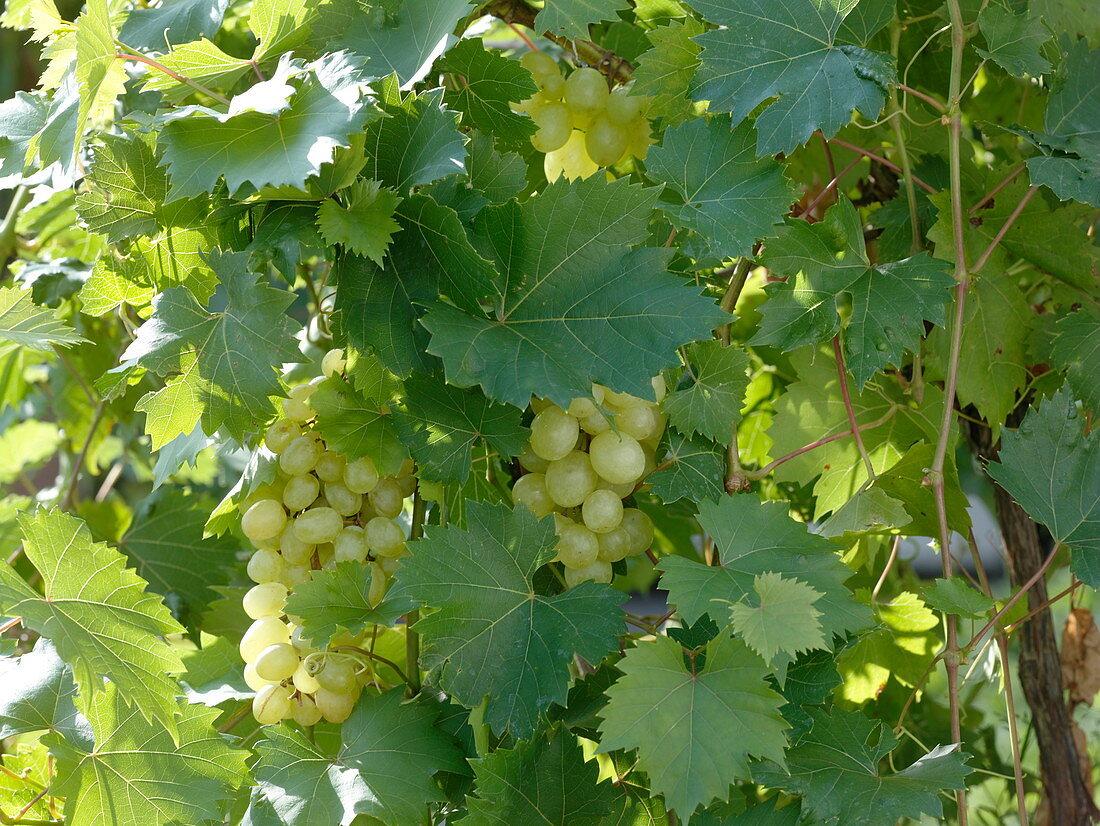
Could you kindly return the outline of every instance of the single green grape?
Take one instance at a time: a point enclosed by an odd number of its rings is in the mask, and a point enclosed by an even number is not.
[[[294,530],[297,538],[302,542],[315,545],[332,542],[343,528],[343,519],[336,511],[328,507],[315,507],[301,513],[294,521]]]
[[[337,562],[352,561],[361,562],[365,561],[369,548],[364,529],[356,524],[344,527],[334,541],[334,558]]]
[[[286,643],[290,641],[290,629],[283,621],[276,617],[265,617],[256,620],[250,625],[243,636],[239,645],[239,650],[243,660],[247,663],[254,663],[259,654],[270,645],[281,643]]]
[[[365,536],[368,544],[376,556],[400,556],[405,549],[406,539],[404,532],[398,524],[391,519],[383,516],[379,516],[370,520],[365,527]]]
[[[512,497],[514,502],[521,503],[528,507],[536,517],[541,518],[547,516],[558,507],[547,491],[545,481],[545,475],[541,473],[528,473],[518,479],[512,487]]]
[[[265,445],[275,454],[281,453],[293,440],[301,435],[301,427],[292,420],[284,418],[278,420],[269,427],[265,434]]]
[[[599,476],[614,484],[624,484],[637,481],[645,471],[646,458],[643,450],[635,438],[624,433],[616,433],[612,431],[607,431],[594,437],[589,446],[589,454],[593,468]]]
[[[242,606],[246,614],[254,620],[266,617],[279,617],[283,612],[288,594],[286,586],[280,582],[270,581],[254,585],[242,598]]]
[[[629,134],[627,130],[613,123],[605,116],[595,116],[587,129],[585,147],[588,154],[592,161],[601,166],[610,166],[616,163],[623,157],[628,145]]]
[[[655,534],[653,522],[647,514],[635,508],[626,508],[623,514],[622,526],[628,533],[630,540],[628,555],[633,556],[642,554],[649,549],[653,541]]]
[[[584,501],[582,507],[582,516],[584,523],[589,529],[598,534],[607,533],[613,530],[621,524],[624,509],[620,497],[610,490],[604,489],[596,489]]]
[[[531,139],[534,147],[539,151],[544,153],[556,150],[565,145],[571,135],[573,126],[571,113],[568,107],[562,103],[551,103],[542,107],[532,118],[538,128],[538,132]]]
[[[591,580],[603,583],[611,583],[613,576],[613,571],[610,563],[598,559],[581,568],[566,568],[564,577],[568,587],[572,588],[585,581]]]
[[[300,658],[295,648],[288,643],[276,643],[262,650],[254,662],[256,673],[263,679],[273,682],[280,682],[291,677],[297,669],[300,663]]]
[[[291,476],[296,476],[308,473],[314,469],[323,449],[319,441],[310,435],[303,435],[292,440],[280,455],[279,460],[279,465],[283,472]]]
[[[287,519],[287,515],[281,503],[273,499],[263,499],[251,505],[242,517],[241,528],[246,537],[254,542],[259,542],[277,537],[285,527]]]
[[[277,684],[270,684],[261,688],[256,694],[253,700],[252,710],[255,718],[261,725],[276,724],[291,714],[291,699],[292,693],[290,688]]]
[[[354,493],[342,484],[337,482],[330,482],[325,485],[325,496],[331,508],[344,517],[350,517],[359,512],[363,503],[363,498],[361,494]]]
[[[582,67],[573,71],[565,80],[565,85],[563,95],[565,102],[575,111],[595,114],[603,110],[606,106],[609,95],[607,80],[597,70],[587,67]]]
[[[344,471],[343,484],[354,493],[367,494],[371,492],[380,480],[379,474],[372,460],[368,457],[363,457],[346,464]]]
[[[287,481],[284,488],[282,500],[287,509],[293,512],[298,512],[306,509],[316,500],[320,492],[320,484],[317,478],[309,473],[293,476]]]
[[[561,562],[567,568],[582,568],[597,560],[599,551],[599,546],[596,534],[584,526],[574,523],[570,520],[569,524],[565,524],[558,533],[559,537],[556,559]]]
[[[338,724],[347,721],[355,707],[358,697],[358,691],[351,693],[339,693],[330,691],[324,688],[320,688],[313,695],[314,700],[323,717],[329,722]]]
[[[372,507],[379,515],[393,518],[399,515],[403,509],[404,499],[400,485],[395,479],[389,477],[381,479],[368,495],[369,501]]]
[[[258,549],[251,556],[246,567],[246,572],[250,579],[259,584],[271,582],[277,582],[282,580],[285,567],[284,561],[277,551],[269,549]]]
[[[581,451],[572,451],[561,459],[551,462],[545,474],[545,485],[548,493],[555,503],[564,508],[580,506],[597,485],[598,478],[588,455]]]
[[[355,667],[352,661],[344,658],[326,657],[323,666],[314,675],[322,688],[335,693],[348,693],[354,690],[357,685]]]
[[[548,461],[560,460],[575,448],[579,432],[579,421],[555,405],[537,414],[532,421],[530,443],[533,451],[539,456]]]

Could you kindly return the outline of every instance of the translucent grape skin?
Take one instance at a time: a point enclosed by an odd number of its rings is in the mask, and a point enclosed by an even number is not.
[[[585,525],[592,531],[596,533],[607,533],[613,530],[621,524],[623,515],[622,499],[614,492],[606,489],[596,489],[584,501],[582,507],[582,515]]]
[[[297,423],[289,419],[279,419],[269,427],[265,435],[265,444],[274,454],[280,454],[293,440],[301,435],[301,428]]]
[[[331,723],[341,723],[347,720],[354,709],[358,697],[358,693],[338,693],[330,691],[322,687],[313,694],[314,701],[324,718]]]
[[[290,630],[286,624],[276,617],[264,617],[253,622],[243,636],[239,646],[241,657],[247,663],[253,663],[261,652],[269,646],[279,643],[286,643],[290,641]]]
[[[352,561],[361,562],[365,561],[369,548],[364,529],[356,525],[345,526],[334,542],[334,557],[337,562]]]
[[[607,81],[597,70],[587,67],[582,67],[575,70],[566,78],[563,95],[564,99],[571,109],[592,114],[596,114],[605,108],[609,95]]]
[[[605,116],[596,116],[586,130],[585,148],[592,161],[601,166],[610,166],[616,163],[623,157],[628,145],[629,133],[620,126],[613,123]]]
[[[270,684],[261,688],[255,695],[252,708],[255,719],[262,725],[276,724],[289,715],[291,711],[291,700],[292,692],[288,687],[277,684]]]
[[[354,493],[367,494],[371,492],[379,482],[379,474],[372,460],[366,457],[347,463],[344,469],[343,480],[346,487]]]
[[[343,528],[343,518],[334,510],[327,507],[317,507],[305,511],[295,518],[294,525],[295,535],[300,541],[314,545],[333,541]]]
[[[545,483],[548,494],[561,507],[575,507],[581,504],[596,487],[598,482],[598,477],[588,454],[580,451],[573,451],[561,459],[550,463],[545,475]]]
[[[398,556],[405,548],[406,537],[401,527],[391,519],[381,516],[370,519],[365,528],[366,540],[372,551],[378,556]]]
[[[404,497],[399,485],[394,479],[386,478],[380,481],[368,495],[371,506],[379,515],[394,518],[400,514],[404,505]]]
[[[557,547],[557,558],[567,568],[583,568],[597,560],[599,551],[598,539],[594,533],[584,526],[570,522],[559,531],[559,541]]]
[[[288,643],[278,643],[267,647],[258,655],[254,663],[257,674],[263,679],[275,682],[280,682],[291,677],[299,666],[300,658],[295,648]]]
[[[557,74],[559,70],[556,62],[548,53],[541,51],[534,50],[524,53],[520,58],[520,63],[538,80],[539,76],[553,73]]]
[[[545,475],[541,473],[529,473],[520,477],[513,486],[512,491],[513,501],[527,506],[537,518],[541,518],[547,516],[555,510],[557,505],[548,493],[545,483]]]
[[[312,436],[303,435],[292,440],[280,455],[279,460],[280,468],[289,475],[294,476],[305,474],[313,470],[323,451],[322,445]]]
[[[302,511],[310,506],[316,499],[320,492],[320,482],[311,473],[293,476],[289,479],[284,487],[282,500],[284,505],[292,512]]]
[[[321,687],[328,691],[336,693],[347,693],[353,691],[357,685],[354,665],[348,659],[329,657],[325,661],[324,666],[314,675]]]
[[[640,478],[645,469],[645,454],[637,440],[627,434],[608,431],[594,437],[589,447],[592,466],[601,477],[614,484],[623,484],[635,481]]]
[[[556,150],[564,146],[569,139],[573,128],[573,119],[568,108],[565,104],[556,102],[547,104],[539,109],[536,115],[531,116],[539,130],[532,138],[532,145],[539,151],[545,153]]]
[[[263,499],[250,506],[242,518],[241,527],[243,532],[248,539],[254,542],[261,542],[278,536],[285,527],[287,516],[281,503],[273,499]]]
[[[304,727],[308,727],[316,724],[322,717],[322,712],[315,702],[314,698],[308,695],[300,695],[291,701],[291,717],[295,722]]]
[[[589,580],[604,583],[610,583],[613,577],[613,573],[610,563],[598,559],[588,565],[580,568],[566,568],[564,574],[567,586],[571,588]]]
[[[632,556],[644,553],[652,544],[655,534],[654,526],[650,517],[643,512],[635,508],[624,509],[622,527],[627,531],[630,541],[628,555]]]
[[[579,433],[579,425],[578,420],[556,406],[547,407],[532,420],[530,443],[533,451],[539,456],[548,461],[553,461],[561,459],[571,452],[576,444]]]
[[[259,584],[277,582],[281,580],[285,569],[285,564],[278,552],[268,549],[259,549],[254,552],[247,565],[246,572],[250,579]]]
[[[271,581],[256,585],[247,592],[242,599],[242,606],[246,614],[253,620],[260,619],[264,617],[279,617],[283,612],[288,594],[286,586],[279,582]]]

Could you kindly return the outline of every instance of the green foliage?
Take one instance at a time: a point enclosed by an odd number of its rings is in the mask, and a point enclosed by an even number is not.
[[[390,592],[378,605],[372,606],[369,599],[371,576],[370,570],[351,562],[337,563],[331,570],[320,572],[293,592],[287,602],[287,614],[299,618],[305,638],[319,642],[326,642],[344,631],[357,635],[370,625],[391,626],[413,606],[413,602],[400,593]]]

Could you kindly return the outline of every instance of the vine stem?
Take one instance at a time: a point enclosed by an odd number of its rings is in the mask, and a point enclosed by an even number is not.
[[[868,482],[873,481],[877,475],[863,440],[856,418],[851,399],[847,376],[847,370],[839,335],[833,337],[832,344],[836,362],[840,387],[845,408],[850,426],[850,431],[854,438],[859,453],[862,459],[868,474]]]
[[[875,153],[858,146],[834,137],[829,139],[831,143],[876,161],[899,174],[903,174],[903,170],[898,165]],[[935,194],[937,190],[919,177],[911,175],[913,182],[920,186],[931,194]]]
[[[1004,222],[988,246],[971,268],[971,274],[976,274],[982,270],[992,254],[1016,221],[1030,200],[1038,190],[1039,186],[1032,186],[1019,202]]]
[[[947,116],[951,211],[956,283],[955,312],[952,324],[943,413],[933,461],[929,474],[936,507],[940,548],[944,578],[949,580],[953,573],[953,562],[950,552],[950,530],[947,517],[944,471],[954,417],[954,412],[966,302],[970,282],[966,259],[964,224],[966,217],[962,202],[961,143],[962,126],[961,103],[962,66],[967,35],[959,0],[947,0],[951,34],[951,57]],[[951,735],[953,743],[962,743],[959,692],[959,656],[956,615],[945,613],[946,641],[944,660],[948,683]],[[959,826],[967,826],[968,820],[966,789],[956,790]]]
[[[941,113],[947,112],[947,108],[939,101],[930,95],[919,91],[902,83],[898,83],[897,88],[906,93],[924,101]]]
[[[32,198],[31,190],[25,186],[19,186],[14,192],[9,206],[2,223],[0,223],[0,274],[6,267],[7,261],[12,257],[17,247],[17,237],[16,228],[19,216],[24,208],[28,205]]]
[[[22,617],[17,616],[0,625],[0,634],[3,634],[10,630],[22,621]]]
[[[996,195],[1022,173],[1026,167],[1024,164],[1020,164],[985,195],[972,206],[968,209],[968,214],[972,214],[983,207],[988,202],[993,199]]]
[[[839,173],[835,173],[829,182],[807,206],[802,211],[802,216],[808,219],[813,211],[820,203],[838,184],[845,174],[851,171],[862,160],[862,156],[858,156]]]
[[[408,613],[406,620],[406,664],[408,675],[405,680],[409,688],[410,697],[416,694],[421,690],[421,679],[419,662],[420,648],[419,634],[411,628],[419,619],[419,611],[414,609]],[[426,508],[426,504],[418,488],[414,492],[412,518],[410,533],[410,539],[414,541],[422,538]]]
[[[1053,562],[1061,546],[1060,544],[1055,546],[1041,566],[1032,576],[977,633],[975,633],[967,647],[969,649],[979,640],[1030,590],[1045,574]]]
[[[97,404],[88,435],[79,453],[76,458],[66,486],[66,490],[60,505],[61,509],[68,510],[72,508],[74,504],[81,471],[106,408],[106,403],[101,401]]]
[[[393,661],[373,651],[356,646],[346,645],[334,646],[332,650],[340,651],[344,650],[365,656],[369,659],[379,662],[393,669],[401,680],[408,686],[410,690],[419,691],[419,685],[414,688],[414,684],[402,669]]]
[[[127,53],[116,53],[115,58],[140,63],[147,65],[160,71],[168,76],[205,94],[227,106],[231,103],[229,99],[220,94],[189,78],[176,72],[157,61],[144,55],[139,54],[126,45],[116,41],[119,47],[125,49]]]

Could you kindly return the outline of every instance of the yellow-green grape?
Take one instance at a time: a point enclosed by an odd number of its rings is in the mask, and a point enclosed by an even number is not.
[[[513,486],[512,491],[513,502],[525,504],[537,518],[542,518],[553,512],[558,507],[547,491],[544,474],[538,473],[530,473],[520,477]]]
[[[352,561],[363,562],[366,558],[369,549],[363,527],[351,525],[345,527],[336,538],[334,542],[334,559],[338,562]]]
[[[361,494],[354,493],[340,483],[327,483],[325,487],[325,496],[331,508],[344,517],[349,517],[359,512],[363,503],[363,498]]]
[[[587,67],[582,67],[573,71],[565,80],[565,86],[563,94],[564,99],[573,110],[594,115],[606,107],[609,96],[609,91],[606,79],[597,70]]]
[[[389,557],[383,556],[376,559],[375,563],[383,570],[387,577],[392,577],[395,572],[403,566],[399,557]]]
[[[297,669],[300,663],[300,659],[297,650],[288,643],[278,643],[263,649],[257,657],[254,663],[257,674],[263,679],[274,682],[279,682],[291,677]]]
[[[239,650],[243,660],[247,663],[254,663],[259,654],[270,645],[289,642],[291,632],[286,623],[276,617],[266,617],[256,620],[250,625],[243,636],[239,645]]]
[[[322,569],[330,569],[335,561],[335,545],[331,542],[319,544],[316,549],[318,561]]]
[[[657,432],[659,420],[656,408],[651,405],[637,405],[623,409],[615,417],[615,424],[618,430],[631,436],[640,442],[651,437]]]
[[[596,116],[586,130],[586,150],[591,160],[601,166],[610,166],[617,163],[627,149],[629,134],[624,128],[613,123],[604,116]]]
[[[532,450],[539,456],[548,461],[560,460],[574,449],[579,432],[579,422],[556,405],[546,408],[535,416],[531,424],[531,433],[530,442]]]
[[[632,556],[644,553],[652,544],[655,532],[653,523],[649,516],[637,509],[627,507],[623,514],[622,527],[627,531],[630,541],[627,555]]]
[[[254,620],[266,617],[279,617],[283,612],[288,594],[286,586],[280,582],[270,581],[253,586],[242,598],[242,606],[246,614]]]
[[[343,373],[346,365],[344,350],[339,348],[328,351],[322,359],[321,367],[324,377],[330,377]]]
[[[336,511],[328,507],[316,507],[305,511],[294,519],[294,530],[297,538],[303,542],[315,545],[332,542],[343,528],[343,519]]]
[[[279,722],[291,713],[292,693],[288,687],[276,684],[270,684],[261,688],[254,697],[252,709],[255,719],[262,725],[274,724]]]
[[[296,386],[290,389],[287,399],[282,400],[281,406],[284,414],[289,419],[303,423],[313,417],[313,411],[307,400],[316,390],[316,386],[306,384]]]
[[[381,556],[400,556],[405,547],[406,539],[404,532],[399,525],[389,518],[379,516],[372,519],[364,527],[367,544],[375,554]]]
[[[400,514],[403,508],[404,500],[399,484],[392,478],[387,477],[380,480],[368,496],[371,506],[379,515],[392,518]]]
[[[321,687],[326,690],[337,693],[347,693],[353,691],[357,685],[356,674],[356,668],[353,662],[348,659],[342,658],[326,657],[322,668],[314,674]]]
[[[585,581],[591,580],[602,583],[610,583],[613,577],[613,571],[610,563],[598,559],[588,565],[581,568],[566,568],[564,577],[568,587],[572,588]]]
[[[250,506],[242,518],[241,528],[247,538],[254,542],[271,539],[279,535],[286,525],[287,515],[281,503],[273,499],[263,499]]]
[[[285,483],[282,479],[276,478],[273,482],[260,484],[251,492],[245,497],[240,506],[241,513],[246,512],[254,504],[265,499],[273,499],[277,501],[281,501],[282,491]]]
[[[545,486],[551,498],[561,507],[574,507],[582,504],[589,494],[596,489],[598,478],[588,454],[580,451],[573,451],[561,459],[550,463],[545,475]]]
[[[627,434],[608,431],[594,437],[589,446],[589,454],[592,466],[601,477],[615,484],[623,484],[635,481],[640,478],[645,468],[645,454],[637,440]]]
[[[282,500],[284,505],[292,512],[302,511],[310,506],[317,498],[320,492],[320,483],[311,473],[293,476],[289,479],[284,487]]]
[[[644,118],[640,118],[632,124],[627,127],[628,135],[628,146],[627,150],[631,155],[644,160],[648,151],[649,146],[654,143],[651,133],[649,121]]]
[[[651,385],[654,391],[655,399],[658,404],[662,402],[667,393],[667,385],[662,374],[659,374],[652,379],[651,380]]]
[[[652,404],[654,403],[637,396],[627,393],[614,391],[602,385],[595,385],[594,388],[598,391],[602,404],[613,407],[618,411],[634,406]]]
[[[613,123],[619,125],[628,125],[636,118],[640,116],[646,100],[643,96],[632,96],[624,89],[619,88],[612,91],[609,96],[606,107],[606,116]]]
[[[634,482],[619,484],[614,484],[601,478],[597,488],[608,490],[613,492],[621,499],[625,499],[633,493],[637,484]]]
[[[554,72],[547,73],[539,76],[535,79],[540,88],[541,94],[545,97],[552,100],[560,100],[564,92],[564,79],[556,69]]]
[[[346,465],[346,458],[342,455],[330,450],[325,450],[318,459],[315,469],[316,474],[322,481],[333,483],[343,481],[343,476]]]
[[[286,565],[283,572],[282,581],[289,589],[311,580],[312,569],[306,565]]]
[[[610,532],[598,534],[599,550],[598,558],[604,562],[611,563],[624,559],[630,551],[632,546],[631,539],[631,533],[621,524]]]
[[[279,549],[284,560],[289,565],[304,565],[308,563],[314,552],[313,544],[304,542],[298,538],[294,528],[294,524],[290,523],[280,536]]]
[[[537,80],[539,76],[552,73],[558,73],[558,67],[556,61],[548,54],[542,51],[538,51],[533,50],[525,53],[520,57],[519,61]]]
[[[598,410],[593,414],[587,416],[580,420],[580,427],[586,433],[593,436],[609,431],[611,426],[607,416],[602,412]]]
[[[343,480],[345,486],[354,493],[367,494],[371,492],[380,480],[379,474],[372,460],[368,457],[363,457],[346,464],[344,469]]]
[[[588,155],[585,145],[585,133],[575,127],[566,144],[558,149],[544,155],[544,170],[547,180],[552,182],[563,176],[568,180],[584,179],[601,169]],[[578,114],[574,113],[574,126],[580,126]]]
[[[291,701],[291,717],[295,722],[304,727],[315,725],[322,718],[322,714],[315,701],[310,695],[300,695]]]
[[[243,678],[246,684],[250,688],[255,692],[270,684],[271,681],[262,679],[257,673],[254,664],[248,663],[243,670]]]
[[[275,454],[281,453],[290,443],[294,439],[301,435],[301,428],[297,423],[289,419],[284,418],[278,420],[269,427],[264,437],[265,445]]]
[[[582,568],[590,564],[598,558],[599,546],[596,534],[584,526],[571,522],[563,526],[559,532],[559,540],[557,544],[557,559],[567,568]]]
[[[415,493],[417,482],[416,476],[399,476],[394,478],[403,497],[407,498]]]
[[[585,525],[592,531],[600,534],[610,532],[622,523],[623,509],[621,498],[612,491],[605,489],[596,489],[584,501],[582,507],[582,517]]]
[[[557,102],[559,98],[553,98],[540,92],[535,95],[517,104],[512,107],[515,111],[533,116],[545,106],[551,103]]]
[[[571,400],[567,410],[568,414],[578,419],[582,419],[590,416],[599,414],[599,408],[591,398],[579,397]]]
[[[312,436],[304,435],[292,440],[280,455],[279,460],[279,465],[283,472],[291,476],[296,476],[309,473],[315,468],[317,461],[323,451],[322,445]]]
[[[259,549],[251,555],[246,567],[246,572],[250,579],[259,584],[281,581],[285,566],[283,559],[277,551],[266,549]]]
[[[331,723],[341,723],[347,720],[354,709],[358,697],[358,693],[339,693],[320,688],[313,696],[315,702],[323,717]]]
[[[539,129],[531,139],[532,144],[536,150],[544,153],[556,150],[565,145],[571,134],[573,127],[572,117],[569,108],[563,103],[549,103],[542,107],[531,118]]]
[[[550,462],[535,454],[529,443],[524,446],[523,452],[517,458],[520,465],[529,472],[544,473]]]
[[[369,563],[368,566],[370,570],[371,582],[368,591],[367,600],[369,605],[373,608],[382,602],[388,587],[388,578],[383,568],[377,563]]]
[[[321,687],[320,684],[309,670],[309,665],[303,660],[297,668],[291,678],[294,686],[298,691],[309,694],[313,694]]]

